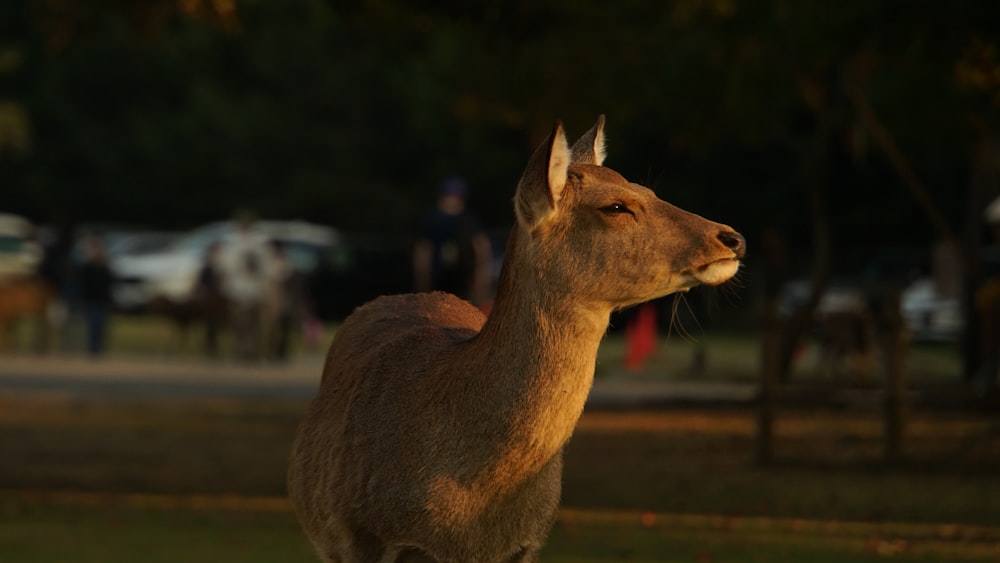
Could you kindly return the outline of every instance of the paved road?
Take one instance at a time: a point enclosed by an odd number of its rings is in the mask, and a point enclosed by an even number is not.
[[[307,400],[315,391],[321,372],[322,358],[317,356],[279,365],[246,365],[218,362],[115,358],[93,360],[88,358],[15,356],[0,358],[0,392],[60,392],[86,396],[119,396],[262,397]],[[637,408],[678,404],[746,404],[754,398],[755,387],[749,384],[676,382],[670,381],[642,381],[626,376],[611,376],[597,380],[588,403],[589,408]]]
[[[0,394],[56,392],[86,397],[140,397],[273,398],[305,401],[314,394],[319,381],[323,358],[317,355],[278,365],[244,365],[228,362],[119,357],[97,360],[73,357],[0,356]],[[588,409],[651,409],[681,406],[748,406],[754,403],[757,387],[753,382],[708,382],[646,379],[612,373],[596,380],[588,402]],[[855,387],[819,382],[782,386],[780,398],[783,405],[800,408],[830,407],[880,410],[884,404],[883,390],[878,387]],[[956,382],[911,390],[910,403],[913,407],[949,410],[1000,410],[1000,393],[984,394],[981,389]]]
[[[279,365],[245,365],[217,362],[119,358],[95,359],[75,357],[19,357],[0,357],[0,392],[34,392],[59,391],[82,395],[129,396],[261,396],[281,398],[308,398],[315,390],[321,370],[321,359],[317,358]]]

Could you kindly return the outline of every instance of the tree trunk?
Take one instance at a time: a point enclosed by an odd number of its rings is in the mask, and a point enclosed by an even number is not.
[[[776,414],[780,359],[779,359],[782,326],[778,318],[778,304],[775,296],[769,295],[765,304],[762,331],[761,380],[758,401],[756,452],[757,464],[766,465],[773,461],[774,451],[774,425]]]
[[[766,275],[770,280],[764,308],[761,365],[757,428],[756,458],[759,464],[769,464],[774,458],[774,426],[777,414],[777,397],[780,384],[788,381],[796,351],[803,335],[810,325],[828,282],[831,258],[831,235],[826,197],[830,158],[830,140],[832,129],[829,109],[826,104],[822,84],[803,76],[798,77],[804,100],[814,113],[817,121],[812,141],[804,155],[801,173],[802,183],[806,190],[807,204],[813,228],[813,271],[810,283],[810,292],[803,306],[783,322],[779,313],[778,297],[787,267],[783,249],[784,241],[778,240],[764,245],[765,261],[769,263]]]
[[[803,336],[812,323],[817,309],[826,290],[831,270],[832,240],[829,216],[827,208],[827,185],[830,169],[830,143],[831,127],[825,116],[821,115],[810,148],[804,162],[802,175],[807,197],[808,210],[812,225],[813,263],[808,296],[804,304],[791,315],[781,330],[777,354],[777,376],[780,383],[788,383],[794,358]]]
[[[988,134],[983,134],[976,146],[971,165],[972,170],[965,225],[962,235],[962,279],[960,301],[965,324],[961,344],[963,366],[962,375],[964,379],[971,380],[979,376],[985,367],[982,346],[982,325],[979,312],[976,307],[976,293],[983,284],[985,279],[981,261],[983,242],[984,211],[992,197],[996,197],[1000,183],[997,167],[997,145]]]
[[[809,207],[813,225],[813,268],[808,296],[804,304],[794,312],[783,325],[778,344],[776,371],[779,382],[787,383],[790,378],[794,359],[802,338],[814,320],[816,311],[826,290],[829,279],[831,266],[831,235],[828,215],[826,210],[825,181],[819,173],[826,168],[819,165],[814,181],[808,183]]]

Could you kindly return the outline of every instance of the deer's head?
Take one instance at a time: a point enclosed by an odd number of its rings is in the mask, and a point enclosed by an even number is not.
[[[535,264],[542,287],[573,294],[582,303],[619,308],[688,289],[699,284],[718,285],[735,275],[745,251],[744,238],[731,228],[680,209],[660,199],[648,188],[629,182],[616,172],[601,165],[605,159],[604,119],[601,115],[594,127],[569,148],[561,122],[556,124],[551,134],[533,155],[518,185],[515,206],[523,257]]]

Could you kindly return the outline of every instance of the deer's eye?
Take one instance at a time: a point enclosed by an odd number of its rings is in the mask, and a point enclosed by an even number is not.
[[[619,202],[604,206],[598,209],[603,213],[608,215],[625,214],[632,214],[632,211],[625,205]]]

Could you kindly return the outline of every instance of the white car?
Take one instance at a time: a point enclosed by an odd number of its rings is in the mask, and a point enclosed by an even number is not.
[[[160,296],[176,301],[183,301],[191,295],[207,249],[214,243],[221,243],[237,229],[234,221],[224,221],[205,225],[177,239],[163,251],[147,254],[127,255],[112,259],[111,267],[116,279],[113,296],[116,306],[123,310],[138,310]],[[297,272],[308,273],[314,269],[321,255],[340,243],[340,234],[332,228],[302,221],[256,221],[255,228],[269,238],[282,244],[292,268]]]
[[[959,297],[941,295],[937,290],[934,280],[930,278],[922,278],[915,281],[905,289],[901,297],[901,311],[908,328],[912,331],[914,338],[918,340],[955,340],[960,337],[964,322]]]
[[[18,279],[32,275],[36,272],[43,255],[43,250],[34,237],[35,233],[33,224],[19,215],[0,213],[0,282]]]

